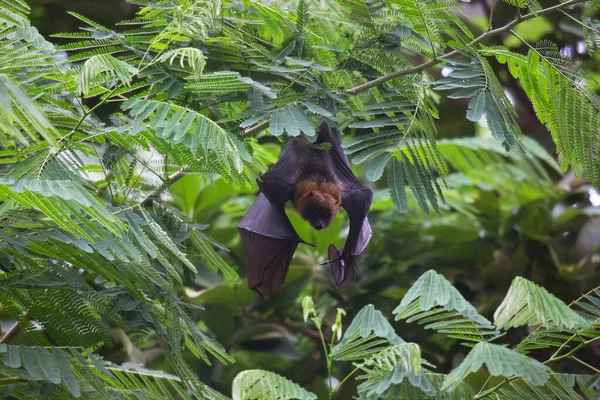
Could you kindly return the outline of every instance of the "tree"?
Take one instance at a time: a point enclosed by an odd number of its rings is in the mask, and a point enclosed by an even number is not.
[[[0,0],[0,28],[0,312],[11,324],[0,340],[0,393],[6,396],[63,398],[225,398],[230,391],[234,398],[348,398],[357,393],[362,398],[483,398],[494,395],[504,398],[593,398],[599,389],[597,360],[577,352],[599,339],[598,218],[580,184],[554,185],[567,168],[600,190],[600,101],[594,91],[600,23],[592,17],[599,4],[574,0],[543,6],[534,1],[492,2],[484,22],[472,18],[459,3],[426,1],[259,2],[255,1],[136,0],[136,17],[107,28],[82,15],[71,13],[84,27],[76,32],[53,35],[51,44],[28,20],[29,6],[20,0]],[[343,215],[324,231],[312,231],[291,213],[300,236],[319,245],[316,249],[300,249],[280,294],[267,304],[257,299],[242,283],[239,239],[234,226],[256,195],[254,179],[275,161],[282,142],[299,134],[314,140],[316,122],[323,117],[352,137],[344,140],[345,151],[376,190],[371,220],[375,233],[357,281],[336,292],[319,264],[331,237],[343,243]],[[560,155],[560,163],[522,131],[512,100],[525,97],[550,134]],[[561,47],[546,40],[535,43],[519,28],[557,16],[563,19],[557,34]],[[458,121],[478,135],[438,138],[446,123]],[[519,44],[500,46],[492,40],[510,35]],[[458,107],[466,114],[438,119],[441,113]],[[589,53],[584,56],[565,44],[573,41]],[[504,20],[507,10],[516,17]]]

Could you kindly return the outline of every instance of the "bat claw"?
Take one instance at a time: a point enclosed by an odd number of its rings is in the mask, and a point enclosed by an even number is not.
[[[341,255],[340,257],[338,257],[326,260],[318,264],[321,265],[326,265],[339,260],[341,259]]]

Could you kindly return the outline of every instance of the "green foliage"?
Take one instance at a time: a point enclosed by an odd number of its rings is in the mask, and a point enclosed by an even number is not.
[[[127,388],[133,388],[138,394],[150,399],[162,399],[176,394],[184,399],[191,399],[184,389],[182,382],[178,377],[159,371],[153,371],[134,365],[120,367],[102,360],[96,355],[84,353],[75,348],[66,349],[53,347],[8,346],[0,343],[0,353],[3,357],[3,372],[20,377],[24,382],[11,385],[2,389],[2,395],[20,397],[34,391],[44,391],[45,395],[63,399],[80,398],[98,398],[117,395]]]
[[[600,105],[596,91],[598,34],[595,4],[572,0],[542,7],[534,0],[492,4],[497,16],[483,32],[461,4],[438,1],[377,1],[131,0],[133,19],[103,25],[96,22],[124,19],[112,3],[89,9],[83,0],[69,25],[49,14],[55,7],[36,7],[33,13],[24,0],[0,0],[0,396],[16,398],[183,398],[278,398],[377,398],[444,399],[593,398],[598,395],[598,366],[585,352],[600,336],[597,209],[589,205],[588,186],[561,176],[568,167],[600,189]],[[255,179],[273,163],[288,138],[301,136],[313,142],[321,118],[344,131],[343,146],[359,176],[371,180],[375,195],[370,220],[374,234],[355,282],[335,290],[322,263],[325,245],[343,243],[347,230],[341,214],[327,230],[315,233],[291,215],[303,238],[314,238],[318,248],[299,247],[281,291],[268,303],[260,302],[245,285],[239,239],[235,226],[256,196]],[[535,16],[556,28],[556,46],[544,40],[533,48],[513,32],[523,46],[507,48],[485,46]],[[541,130],[536,121],[545,124],[560,155],[560,162],[526,135]],[[508,25],[496,26],[518,9],[529,9]],[[78,32],[57,33],[45,40],[48,25]],[[568,50],[581,39],[589,55]],[[523,105],[532,102],[534,114]]]
[[[560,154],[563,170],[571,163],[575,176],[587,176],[591,183],[597,187],[600,181],[598,160],[599,156],[597,143],[600,138],[597,121],[600,102],[597,95],[589,89],[588,82],[593,82],[585,73],[568,59],[560,54],[556,45],[550,42],[541,42],[535,47],[531,46],[526,57],[503,48],[486,49],[485,54],[496,56],[499,62],[508,63],[511,74],[518,79],[532,102],[537,116],[549,128]]]
[[[566,374],[555,374],[545,363],[572,356],[574,350],[559,356],[560,352],[574,336],[553,336],[560,347],[544,364],[522,353],[522,345],[532,341],[533,334],[528,336],[514,349],[488,342],[498,336],[485,338],[480,329],[493,329],[492,325],[476,311],[446,279],[432,270],[421,276],[404,296],[401,303],[394,312],[401,318],[406,317],[406,310],[420,309],[427,322],[433,322],[439,333],[448,337],[471,340],[475,334],[479,335],[478,342],[473,346],[460,365],[447,375],[432,374],[421,364],[430,365],[426,360],[422,360],[419,346],[414,343],[407,343],[397,336],[393,328],[382,314],[371,305],[367,305],[356,315],[338,346],[328,349],[324,339],[322,343],[329,361],[353,361],[356,368],[342,382],[358,370],[364,373],[356,379],[366,380],[357,387],[360,397],[365,399],[408,395],[411,386],[414,391],[411,398],[441,398],[445,399],[480,398],[493,395],[502,398],[525,398],[529,395],[545,398],[581,398],[572,388],[577,380],[589,396],[597,395],[600,386],[596,385],[597,376],[591,375],[584,377]],[[562,302],[528,281],[517,276],[496,314],[506,312],[506,304],[517,304],[511,311],[516,321],[534,313],[519,306],[524,293],[517,288],[531,287],[528,294],[541,300],[537,307],[548,310],[547,314],[568,315],[580,326],[584,320]],[[479,371],[485,365],[490,377],[503,377],[502,382],[485,391],[486,381],[474,397],[465,382],[469,374]],[[570,328],[563,323],[556,331],[556,325],[545,323],[537,327],[538,338],[542,339],[542,332],[549,334]],[[304,297],[304,310],[316,315],[317,311],[311,298]],[[593,336],[589,341],[581,341],[578,349],[600,337]],[[322,335],[323,326],[319,320],[315,325]],[[421,318],[408,318],[407,323],[417,320]],[[456,315],[468,317],[457,320]],[[598,324],[598,318],[594,318],[593,324]],[[468,328],[470,322],[471,331],[462,332]],[[330,393],[337,391],[338,387],[333,389]]]

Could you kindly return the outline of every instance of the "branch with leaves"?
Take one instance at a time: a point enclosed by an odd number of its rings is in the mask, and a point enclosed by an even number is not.
[[[546,14],[558,11],[581,4],[583,0],[569,0],[565,2],[523,15],[521,15],[519,10],[516,18],[510,22],[501,27],[493,29],[489,29],[479,36],[468,43],[467,47],[472,47],[487,40],[492,37],[509,32],[515,27],[521,23],[531,19],[540,17]],[[438,64],[445,59],[450,58],[459,54],[458,50],[453,50],[416,66],[390,73],[352,88],[345,91],[346,94],[355,95],[363,92],[396,78],[417,73],[425,69]]]

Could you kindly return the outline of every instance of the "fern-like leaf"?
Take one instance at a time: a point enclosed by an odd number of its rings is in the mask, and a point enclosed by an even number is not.
[[[525,325],[536,325],[541,324],[545,327],[550,328],[556,328],[560,330],[567,329],[573,329],[581,326],[585,323],[585,319],[576,313],[560,300],[538,285],[521,277],[516,277],[513,281],[503,301],[494,314],[494,322],[499,329],[508,329]]]
[[[478,313],[472,305],[466,301],[458,291],[443,277],[432,269],[421,276],[409,290],[403,298],[400,304],[393,312],[396,316],[396,320],[405,319],[409,322],[417,321],[425,325],[425,329],[433,329],[448,336],[463,340],[479,342],[496,335],[497,331],[489,321]]]
[[[480,342],[475,345],[460,365],[449,374],[446,379],[442,388],[445,390],[452,390],[460,384],[469,373],[478,371],[484,364],[492,376],[502,376],[507,378],[518,377],[522,378],[526,382],[535,386],[540,386],[546,383],[549,378],[549,368],[534,359],[530,358],[505,347],[490,343]]]
[[[307,391],[298,385],[287,379],[277,374],[271,372],[260,370],[246,370],[238,374],[233,381],[232,392],[233,400],[284,400],[288,399],[309,400],[317,399],[316,395]]]
[[[136,68],[124,61],[118,59],[109,54],[101,54],[90,57],[84,64],[79,77],[78,84],[79,92],[84,95],[89,93],[94,88],[100,86],[111,86],[120,84],[129,86],[133,77],[138,71]]]

